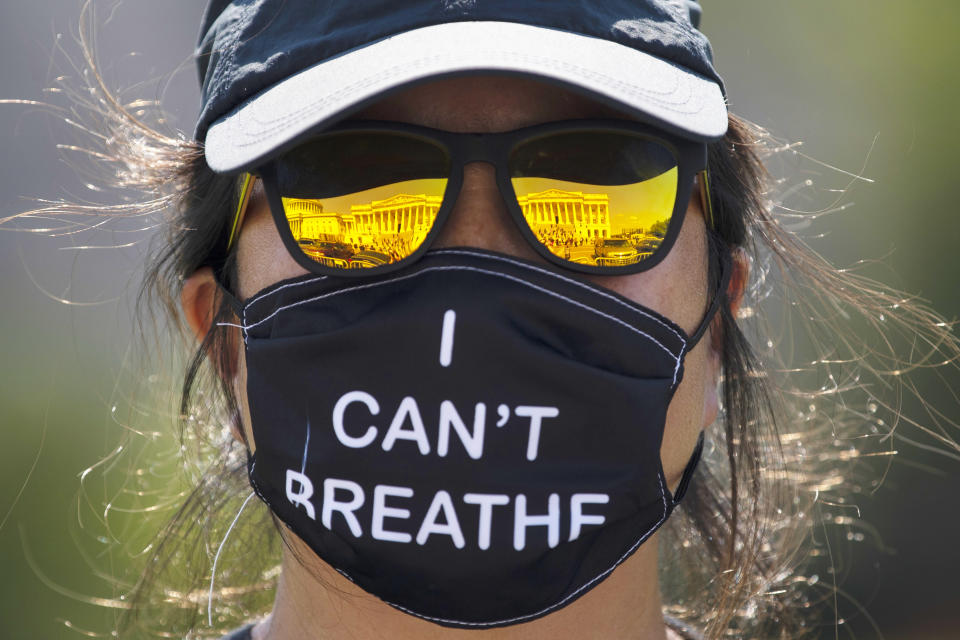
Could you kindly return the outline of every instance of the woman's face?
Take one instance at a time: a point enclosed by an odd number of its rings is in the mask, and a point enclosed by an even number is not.
[[[551,121],[582,118],[621,117],[602,105],[559,88],[514,77],[481,77],[440,80],[388,97],[357,114],[355,118],[396,121],[456,132],[500,132]],[[655,310],[677,323],[691,335],[703,318],[708,301],[706,228],[698,197],[692,197],[678,239],[666,258],[653,268],[637,274],[620,276],[590,276],[571,272],[571,276],[585,278]],[[463,185],[453,209],[433,246],[466,246],[487,249],[540,262],[545,262],[523,238],[509,213],[496,184],[492,165],[473,163],[465,166]],[[677,485],[702,428],[714,421],[717,410],[718,355],[708,335],[686,356],[684,376],[669,407],[661,453],[665,475],[672,489]],[[290,256],[276,229],[262,191],[254,191],[238,240],[239,297],[243,300],[273,283],[306,273]],[[243,426],[248,444],[255,449],[246,396],[246,372],[242,353],[233,384],[242,406]]]

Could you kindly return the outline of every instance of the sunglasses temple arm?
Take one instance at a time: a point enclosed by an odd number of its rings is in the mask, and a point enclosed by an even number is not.
[[[236,239],[243,220],[255,180],[254,174],[244,173],[239,188],[239,193],[237,209],[234,214],[227,245],[227,252],[231,249]]]
[[[706,168],[698,174],[698,181],[700,189],[701,205],[703,209],[704,215],[708,228],[715,231],[716,229],[716,224],[710,192],[709,179],[709,173]]]

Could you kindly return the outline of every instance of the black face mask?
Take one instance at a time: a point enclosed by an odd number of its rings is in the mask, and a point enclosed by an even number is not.
[[[606,289],[576,279],[554,268],[475,249],[434,250],[408,269],[365,279],[306,276],[276,284],[248,300],[240,310],[246,347],[247,389],[256,451],[248,460],[249,480],[257,494],[318,556],[360,587],[402,611],[450,627],[485,628],[525,622],[565,606],[595,586],[663,524],[684,493],[700,455],[703,434],[674,495],[667,488],[659,455],[667,408],[683,374],[683,360],[706,330],[726,289],[730,259],[726,256],[719,292],[693,337],[660,315]]]

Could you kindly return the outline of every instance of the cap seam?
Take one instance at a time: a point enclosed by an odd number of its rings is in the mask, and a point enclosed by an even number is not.
[[[227,40],[221,49],[222,54],[226,61],[222,64],[231,68],[235,67],[235,61],[239,47],[243,25],[247,23],[249,15],[252,10],[252,5],[248,4],[243,9],[243,13],[228,28]],[[226,93],[225,88],[227,84],[221,82],[213,88],[213,92],[206,97],[205,104],[210,104],[216,100],[222,98]],[[206,55],[212,55],[215,48],[211,47],[211,52]]]

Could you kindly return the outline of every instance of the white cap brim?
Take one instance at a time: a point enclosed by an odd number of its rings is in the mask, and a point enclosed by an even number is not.
[[[250,170],[297,141],[304,133],[332,122],[394,90],[442,76],[482,73],[524,74],[560,84],[685,137],[706,142],[720,139],[727,130],[727,108],[719,84],[676,64],[611,41],[560,30],[515,23],[482,21],[445,23],[411,30],[352,50],[308,68],[264,90],[212,124],[205,139],[205,158],[212,171],[223,173]]]

